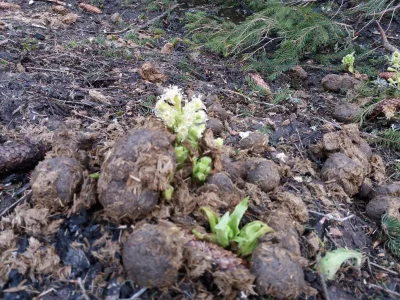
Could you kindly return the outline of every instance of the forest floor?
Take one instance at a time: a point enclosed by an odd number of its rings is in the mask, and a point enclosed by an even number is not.
[[[370,138],[375,129],[382,125],[383,115],[368,120],[359,131],[345,123],[352,123],[338,111],[338,104],[347,105],[350,93],[326,91],[320,81],[328,74],[345,74],[340,70],[316,64],[311,56],[295,70],[283,74],[276,80],[268,83],[274,97],[264,96],[245,80],[248,75],[243,69],[243,62],[235,58],[224,58],[189,44],[184,30],[184,12],[211,8],[207,6],[184,4],[152,23],[147,23],[174,5],[166,1],[151,2],[96,0],[90,3],[102,10],[100,15],[81,8],[78,1],[68,1],[64,8],[54,9],[58,1],[12,1],[21,8],[0,10],[0,145],[11,141],[21,143],[43,143],[49,151],[60,127],[67,129],[69,135],[85,132],[97,135],[88,152],[87,170],[91,174],[100,172],[106,154],[122,136],[151,117],[162,86],[177,85],[188,94],[201,93],[211,100],[215,95],[224,110],[214,112],[215,124],[209,124],[215,135],[223,137],[226,145],[236,150],[236,162],[252,156],[265,158],[279,166],[280,185],[272,192],[257,192],[250,206],[248,220],[261,219],[275,211],[280,196],[290,193],[301,199],[307,209],[307,218],[295,217],[297,225],[302,223],[298,238],[301,256],[309,260],[303,267],[305,281],[318,292],[313,296],[298,295],[303,299],[400,299],[400,262],[385,246],[379,234],[379,225],[366,216],[366,206],[378,186],[384,186],[400,178],[399,152],[392,148],[375,144]],[[183,227],[202,223],[192,210],[189,215],[171,207],[171,203],[163,203],[139,223],[117,223],[102,214],[102,206],[97,203],[90,208],[65,207],[62,211],[43,210],[32,197],[31,174],[32,169],[9,173],[0,182],[0,299],[128,299],[144,288],[127,279],[121,260],[123,243],[135,227],[147,222],[153,224],[161,220],[168,220]],[[368,148],[363,168],[367,167],[372,188],[366,192],[349,193],[325,186],[320,174],[330,149],[322,142],[328,133],[339,133],[352,139],[352,145]],[[169,289],[149,288],[140,295],[140,299],[204,299],[223,298],[218,287],[205,277],[194,279],[181,270],[175,284]],[[364,258],[362,268],[343,267],[334,280],[323,280],[316,263],[318,254],[336,248],[346,248],[363,252]],[[364,28],[358,39],[381,56],[390,54],[381,45],[381,37],[373,23]],[[241,141],[250,131],[268,136],[268,143],[262,151],[247,148]],[[386,34],[393,45],[400,49],[400,21],[397,16]],[[263,296],[239,294],[242,299],[274,299]],[[383,164],[371,162],[372,153],[382,158]],[[150,62],[156,69],[148,73],[142,66]],[[342,143],[334,152],[347,152]],[[387,65],[382,65],[380,72],[386,71]],[[50,156],[57,154],[53,146]],[[369,141],[369,146],[364,146],[364,139]]]

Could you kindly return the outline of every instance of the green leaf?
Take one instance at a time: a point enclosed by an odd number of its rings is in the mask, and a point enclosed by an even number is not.
[[[258,239],[265,235],[267,233],[274,232],[273,228],[270,227],[264,223],[260,221],[253,221],[253,222],[246,224],[240,231],[239,235],[235,238],[233,240],[238,243],[239,250],[237,254],[243,256],[247,255],[252,253],[258,244]]]
[[[204,239],[204,235],[195,229],[192,229],[192,233],[199,239],[203,240]]]
[[[321,271],[329,281],[333,279],[343,263],[344,262],[349,259],[355,259],[356,261],[355,266],[360,267],[362,263],[362,254],[356,251],[352,250],[348,250],[343,248],[340,248],[333,251],[328,251],[325,256],[321,259],[320,263]]]
[[[240,230],[239,229],[239,225],[242,218],[248,207],[248,203],[249,197],[246,197],[236,206],[229,220],[228,225],[231,228],[233,236],[230,238],[232,239],[238,235]]]
[[[174,192],[174,187],[170,186],[170,187],[163,191],[163,195],[167,201],[170,201],[172,199]]]
[[[233,235],[232,231],[228,224],[230,219],[230,217],[229,212],[226,212],[222,217],[219,222],[214,228],[215,228],[215,234],[217,238],[217,244],[220,246],[225,248],[229,246],[230,237]]]
[[[199,212],[204,213],[208,219],[212,234],[213,233],[215,233],[215,227],[219,222],[220,220],[218,216],[211,208],[207,207],[200,207],[199,210]]]
[[[94,173],[93,173],[88,176],[94,179],[99,179],[100,175],[100,173],[98,172]]]

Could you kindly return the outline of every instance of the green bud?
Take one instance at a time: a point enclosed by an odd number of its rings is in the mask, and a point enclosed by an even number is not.
[[[211,170],[211,166],[212,160],[210,157],[204,156],[206,157],[203,157],[199,160],[194,160],[193,174],[194,178],[202,182],[205,181]]]
[[[344,57],[343,56],[342,63],[346,66],[347,70],[351,73],[354,73],[354,60],[355,62],[354,52],[350,54],[349,54]]]
[[[217,138],[213,141],[217,142],[215,143],[221,147],[223,147],[224,140],[221,138]]]
[[[187,159],[189,155],[189,151],[186,147],[181,145],[180,146],[176,145],[178,146],[175,146],[175,152],[177,157],[177,161],[179,166],[183,165]]]
[[[172,199],[174,191],[174,189],[171,185],[170,187],[163,191],[163,195],[166,200],[169,201]]]
[[[193,141],[197,141],[201,138],[202,134],[205,130],[206,128],[205,124],[200,124],[202,125],[193,126],[189,128],[188,134],[189,140]]]
[[[100,173],[98,172],[94,173],[93,173],[88,176],[92,178],[95,179],[99,179],[100,177]]]

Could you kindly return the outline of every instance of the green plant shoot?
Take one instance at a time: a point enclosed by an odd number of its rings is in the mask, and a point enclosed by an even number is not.
[[[320,263],[321,271],[325,276],[329,280],[333,280],[337,272],[345,261],[351,259],[356,259],[355,266],[360,267],[362,262],[362,254],[358,252],[353,250],[349,250],[342,248],[338,248],[337,250],[331,251],[326,252],[325,256],[321,259]]]
[[[176,152],[178,166],[182,166],[185,162],[189,156],[189,151],[185,146],[181,145],[176,145],[175,148],[175,154]]]
[[[347,55],[343,57],[342,62],[342,63],[346,68],[347,71],[353,74],[355,70],[354,69],[354,60],[355,62],[354,52],[352,53]]]
[[[218,146],[223,147],[224,142],[222,138],[217,138],[214,140],[215,142]]]
[[[193,177],[197,180],[201,182],[204,182],[209,174],[211,170],[211,167],[212,159],[206,155],[199,160],[196,159],[198,158],[193,158],[193,165],[194,163],[193,172]]]
[[[257,245],[258,243],[258,238],[262,237],[265,233],[273,232],[273,229],[260,221],[254,221],[245,225],[240,231],[239,225],[242,218],[248,207],[248,197],[246,197],[237,205],[232,213],[226,212],[220,219],[214,211],[207,207],[201,207],[199,211],[205,214],[208,219],[212,234],[202,234],[195,230],[192,231],[199,239],[203,239],[215,243],[224,248],[229,247],[232,241],[238,243],[238,255],[244,256],[252,253]]]
[[[389,84],[394,87],[400,90],[400,52],[396,51],[392,54],[392,56],[389,60],[391,66],[388,69],[388,71],[396,73],[392,76],[392,77],[388,79]]]
[[[237,254],[241,256],[245,256],[252,253],[258,244],[258,239],[265,235],[265,234],[273,232],[274,230],[261,221],[253,221],[253,222],[246,224],[240,231],[239,235],[233,239],[238,245],[239,250]]]
[[[166,200],[169,201],[172,199],[174,191],[174,187],[170,186],[170,187],[163,191],[163,195]]]

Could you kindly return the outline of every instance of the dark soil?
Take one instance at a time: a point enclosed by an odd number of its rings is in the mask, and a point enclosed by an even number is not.
[[[189,93],[217,96],[227,117],[228,127],[221,133],[227,145],[239,150],[240,133],[249,131],[267,134],[269,138],[267,149],[259,156],[281,166],[281,160],[275,153],[286,153],[293,161],[289,168],[293,172],[290,177],[281,170],[274,172],[273,190],[282,176],[280,189],[297,195],[308,208],[309,218],[299,239],[301,256],[315,263],[317,257],[310,251],[309,236],[314,233],[324,245],[319,247],[327,250],[341,247],[361,251],[367,259],[360,270],[346,266],[334,281],[323,282],[314,263],[303,268],[305,281],[319,292],[316,296],[307,297],[298,290],[292,293],[302,299],[322,299],[328,295],[332,299],[400,299],[400,261],[386,250],[377,233],[380,228],[365,215],[367,202],[357,195],[350,202],[333,200],[326,194],[316,197],[295,178],[300,175],[309,184],[319,184],[311,172],[295,171],[295,161],[308,159],[319,172],[327,159],[313,148],[324,134],[341,129],[343,125],[332,117],[336,104],[346,100],[345,93],[328,93],[321,88],[321,79],[326,75],[340,71],[305,60],[301,65],[309,76],[301,81],[289,72],[270,84],[273,93],[289,84],[292,90],[291,96],[277,104],[256,92],[246,83],[241,61],[190,48],[185,40],[183,15],[184,11],[210,7],[207,2],[184,6],[139,32],[128,31],[159,15],[172,4],[163,2],[95,0],[90,3],[102,9],[103,14],[95,14],[78,8],[79,1],[67,1],[67,9],[80,17],[71,24],[64,24],[52,10],[53,1],[34,1],[31,6],[26,0],[8,1],[22,6],[17,10],[0,10],[0,144],[7,145],[8,141],[39,145],[46,149],[63,134],[61,128],[72,135],[84,132],[93,135],[92,143],[84,149],[89,155],[77,160],[85,166],[90,174],[100,172],[104,157],[118,139],[151,115],[162,86],[177,85]],[[206,275],[195,280],[185,276],[185,267],[181,268],[174,286],[168,289],[146,289],[128,280],[121,261],[121,246],[135,227],[147,222],[153,224],[166,218],[185,229],[198,224],[194,215],[173,215],[154,204],[156,211],[130,226],[104,214],[101,204],[81,205],[82,199],[74,199],[73,211],[66,208],[51,213],[32,199],[30,178],[33,167],[29,165],[27,170],[22,167],[0,179],[0,299],[127,299],[141,291],[140,299],[223,299],[217,287]],[[387,168],[387,181],[400,176],[393,168],[393,162],[400,157],[398,151],[371,144],[372,151],[382,157]],[[248,220],[265,218],[268,204],[276,205],[277,201],[263,193],[249,208]],[[167,78],[163,84],[155,84],[141,78],[137,70],[146,62],[151,62]],[[360,33],[359,42],[374,48],[381,44],[373,23]],[[400,20],[397,13],[388,32],[391,43],[399,47]],[[239,21],[243,18],[236,10],[226,10],[217,14]],[[338,218],[355,215],[343,221],[325,218],[331,212],[339,214]],[[5,236],[6,228],[11,224],[18,237]],[[172,53],[163,53],[162,47],[174,40]],[[115,23],[110,19],[114,13],[120,13],[121,20]],[[46,157],[58,156],[55,147]],[[381,47],[376,52],[382,55],[389,54]],[[248,299],[272,299],[249,295]],[[91,189],[90,184],[81,186],[80,190]],[[42,271],[47,263],[52,272]],[[30,224],[25,210],[31,210]],[[332,202],[329,207],[324,200],[325,196]],[[364,27],[350,19],[358,29]],[[64,142],[60,142],[58,151],[62,151]],[[6,255],[12,251],[14,260]],[[387,26],[389,19],[381,23]],[[93,189],[92,197],[98,197]]]

